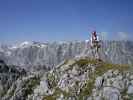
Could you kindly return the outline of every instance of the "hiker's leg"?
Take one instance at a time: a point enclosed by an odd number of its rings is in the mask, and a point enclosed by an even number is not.
[[[99,48],[97,46],[97,59],[99,59]]]
[[[92,58],[93,57],[95,56],[95,52],[93,47],[91,50],[92,54]]]
[[[94,58],[95,55],[95,51],[93,47],[92,49],[92,55]]]

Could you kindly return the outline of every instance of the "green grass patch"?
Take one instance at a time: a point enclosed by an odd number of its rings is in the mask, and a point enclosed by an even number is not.
[[[81,59],[75,62],[74,65],[76,64],[81,67],[82,67],[89,64],[94,64],[98,63],[98,60],[91,59],[87,58],[83,59]]]
[[[96,68],[95,74],[97,75],[101,75],[105,73],[106,72],[111,69],[115,70],[124,71],[129,70],[130,66],[125,64],[114,64],[102,61],[100,61],[95,59],[85,58],[86,59],[81,59],[77,61],[73,64],[73,67],[76,63],[79,67],[85,68],[83,67],[86,67],[86,65],[91,64],[95,66]]]
[[[90,79],[92,80],[88,80],[86,84],[82,89],[80,93],[78,98],[80,99],[78,100],[83,100],[84,98],[85,97],[92,94],[92,90],[94,87],[94,85],[95,79]]]
[[[115,70],[119,70],[121,72],[129,70],[129,66],[127,65],[114,64],[102,62],[103,63],[99,63],[99,65],[97,65],[95,73],[96,73],[96,75],[100,76],[101,75],[108,71],[108,70],[112,70],[110,69]]]

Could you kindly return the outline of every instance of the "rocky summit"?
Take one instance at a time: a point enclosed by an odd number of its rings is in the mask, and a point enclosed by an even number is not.
[[[101,59],[94,59],[91,48],[87,48],[87,43],[83,42],[79,42],[75,42],[47,43],[29,42],[25,42],[21,44],[10,46],[1,45],[0,48],[0,100],[133,100],[133,52],[132,54],[133,46],[133,42],[129,41],[105,41],[102,46],[104,46],[100,50],[99,54]]]

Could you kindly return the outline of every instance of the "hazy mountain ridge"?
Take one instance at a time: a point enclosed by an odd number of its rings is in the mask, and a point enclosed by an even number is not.
[[[37,69],[41,69],[36,67],[39,66],[44,69],[48,68],[51,68],[55,66],[65,59],[69,59],[82,54],[85,56],[89,56],[92,57],[91,50],[89,47],[87,50],[87,43],[84,41],[75,41],[71,42],[58,42],[48,43],[30,42],[24,42],[18,45],[8,46],[5,45],[0,47],[0,58],[4,60],[7,64],[12,65],[22,66],[27,69],[27,68],[31,68],[31,70]],[[102,43],[102,47],[100,51],[100,55],[101,59],[109,61],[113,63],[124,64],[133,64],[133,42],[131,41],[105,41]]]

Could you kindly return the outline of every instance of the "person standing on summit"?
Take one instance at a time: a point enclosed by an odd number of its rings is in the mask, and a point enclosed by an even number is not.
[[[97,31],[93,31],[91,34],[91,40],[90,38],[91,42],[90,40],[91,44],[91,48],[95,50],[93,53],[96,58],[99,59],[98,53],[99,51],[100,46],[101,47],[99,43],[100,41],[98,36],[96,32]]]
[[[99,41],[99,37],[97,35],[96,31],[93,31],[91,35],[91,46],[94,47],[92,46],[97,46],[97,45]]]

